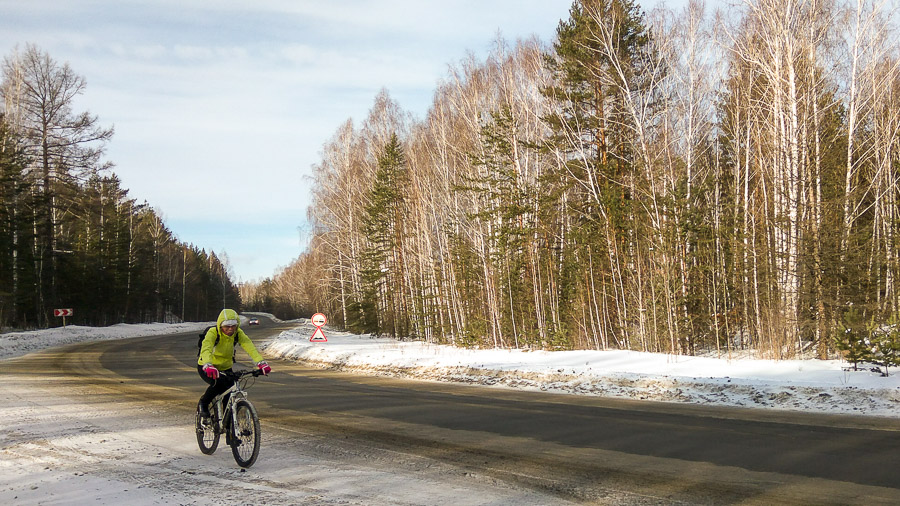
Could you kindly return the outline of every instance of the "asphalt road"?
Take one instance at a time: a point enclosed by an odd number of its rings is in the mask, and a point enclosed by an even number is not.
[[[310,368],[290,362],[270,360],[274,373],[257,381],[250,395],[260,414],[264,430],[284,438],[312,436],[373,455],[390,454],[390,465],[412,473],[424,462],[434,461],[575,501],[602,502],[625,494],[633,504],[900,504],[900,420],[689,406],[528,392],[473,386],[361,376]],[[196,374],[196,333],[74,345],[64,360],[37,355],[27,367],[100,385],[117,395],[141,397],[192,410],[205,385]],[[261,325],[245,329],[257,343],[285,328],[263,319]]]

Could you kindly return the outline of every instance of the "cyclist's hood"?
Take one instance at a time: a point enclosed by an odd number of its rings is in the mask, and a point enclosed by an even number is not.
[[[236,311],[232,309],[223,309],[220,313],[217,319],[217,328],[220,333],[223,322],[227,320],[232,320],[236,322],[239,329],[240,327],[240,319]]]

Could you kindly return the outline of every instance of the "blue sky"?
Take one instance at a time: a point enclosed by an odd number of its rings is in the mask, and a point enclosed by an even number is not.
[[[484,57],[499,33],[509,41],[534,34],[549,43],[560,20],[568,17],[571,0],[338,0],[328,1],[296,0],[136,0],[0,0],[0,51],[4,57],[32,42],[59,62],[66,62],[88,82],[74,109],[98,115],[102,125],[116,127],[106,156],[132,197],[154,206],[180,240],[227,256],[236,280],[249,281],[271,276],[303,251],[306,209],[313,191],[310,166],[319,160],[321,148],[341,123],[352,118],[357,125],[366,117],[377,92],[384,87],[403,108],[421,118],[425,114],[437,82],[446,75],[447,68],[471,52]]]

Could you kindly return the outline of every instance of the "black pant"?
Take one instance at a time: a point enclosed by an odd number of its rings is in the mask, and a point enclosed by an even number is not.
[[[218,379],[209,378],[206,374],[201,365],[198,365],[198,372],[200,376],[209,386],[203,395],[200,399],[200,403],[207,406],[218,395],[229,389],[234,383],[233,379],[221,373],[232,373],[232,368],[220,372]]]

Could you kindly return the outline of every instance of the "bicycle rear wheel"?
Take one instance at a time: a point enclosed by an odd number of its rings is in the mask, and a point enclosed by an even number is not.
[[[202,419],[198,410],[195,420],[195,427],[198,446],[203,454],[209,455],[214,453],[218,445],[220,436],[216,431],[212,420],[208,418],[206,423],[202,423]]]
[[[260,427],[257,413],[253,405],[248,400],[240,400],[234,404],[235,416],[235,425],[231,428],[233,432],[231,443],[232,453],[239,466],[247,468],[253,465],[258,457],[260,442]]]

